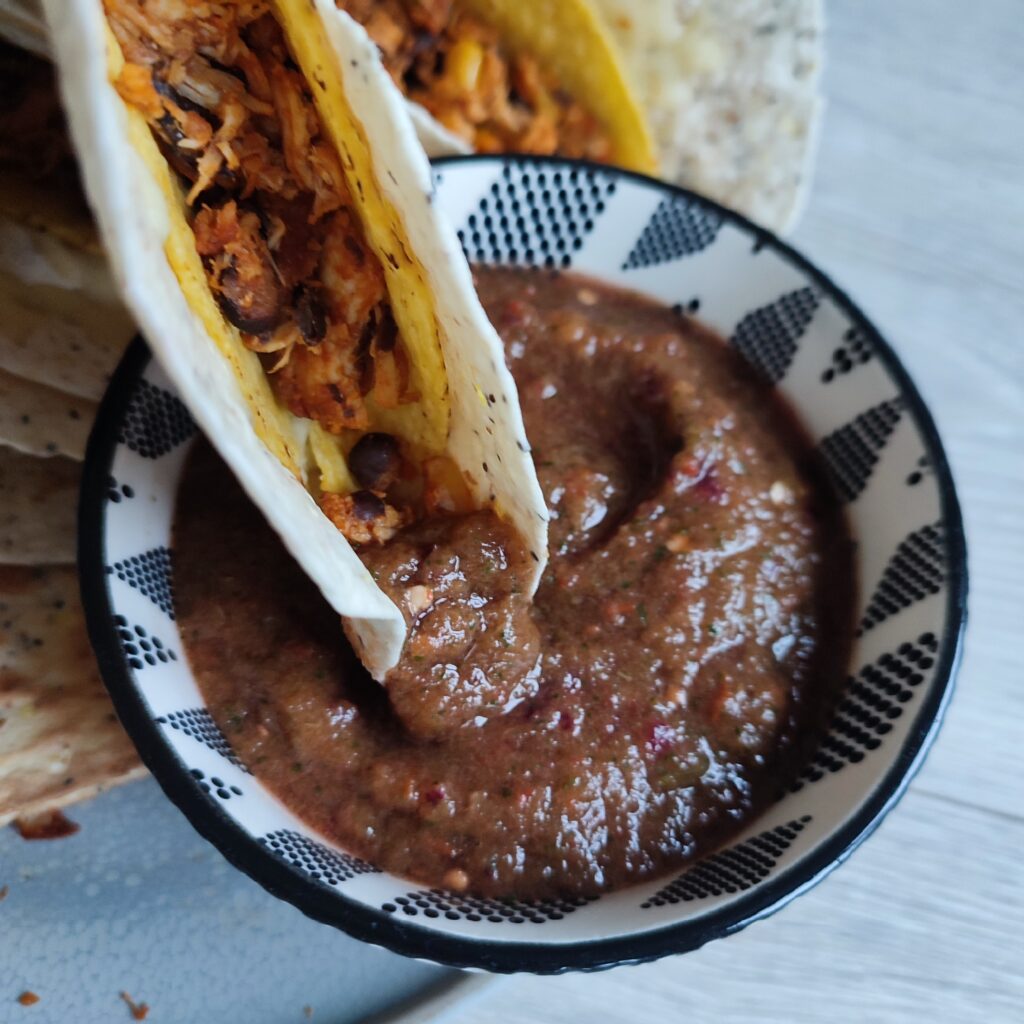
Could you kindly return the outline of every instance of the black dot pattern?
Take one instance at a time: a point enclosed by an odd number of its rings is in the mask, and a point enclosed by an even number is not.
[[[606,207],[606,201],[617,189],[614,173],[582,168],[553,170],[528,162],[505,166],[500,176],[457,234],[468,259],[477,262],[557,268],[567,268]]]
[[[880,404],[863,413],[850,423],[829,434],[820,442],[819,451],[837,493],[843,501],[852,501],[860,495],[869,480],[881,452],[902,415],[902,401],[898,398]]]
[[[167,548],[160,546],[106,567],[106,572],[137,590],[151,601],[173,620],[175,616],[174,607],[174,596],[170,553]]]
[[[230,800],[232,796],[239,797],[243,795],[242,789],[235,785],[230,785],[220,778],[216,776],[207,777],[204,772],[198,769],[191,769],[190,774],[196,781],[201,791],[210,796],[215,796],[221,800],[226,801]]]
[[[742,892],[750,889],[768,877],[780,858],[812,819],[807,815],[760,834],[702,860],[642,904],[641,910]]]
[[[913,532],[899,544],[869,602],[858,631],[858,636],[870,630],[891,616],[928,596],[940,593],[947,576],[943,525],[939,522],[925,526]]]
[[[166,646],[161,639],[149,633],[140,625],[131,625],[123,615],[117,615],[114,620],[126,662],[133,670],[140,671],[147,666],[153,666],[179,660],[174,650]]]
[[[192,708],[174,712],[156,719],[158,723],[167,725],[201,743],[213,750],[241,770],[248,773],[249,771],[236,755],[226,738],[207,710],[203,708]]]
[[[732,336],[731,343],[761,376],[771,383],[777,383],[785,376],[797,350],[799,341],[806,330],[820,302],[820,294],[809,286],[786,294],[770,304],[755,310],[743,317]]]
[[[411,891],[386,903],[381,907],[385,912],[413,917],[421,915],[433,919],[442,918],[453,921],[486,922],[494,924],[541,924],[562,919],[593,900],[597,897],[572,897],[543,901],[496,900],[459,894],[440,889]]]
[[[863,332],[856,327],[852,327],[845,332],[842,346],[833,351],[831,364],[822,372],[821,379],[823,383],[828,384],[834,380],[851,372],[857,366],[863,365],[871,361],[873,354],[872,350]]]
[[[120,484],[113,476],[109,476],[107,482],[107,496],[109,501],[115,504],[118,504],[125,500],[129,500],[135,497],[134,489],[129,484]]]
[[[930,460],[927,455],[923,455],[917,459],[915,467],[908,475],[906,479],[906,485],[913,487],[919,485],[925,478],[933,475],[933,469]]]
[[[722,226],[722,218],[712,211],[682,198],[666,198],[660,202],[623,265],[622,270],[641,268],[669,262],[694,254],[710,246],[715,240]]]
[[[828,731],[814,757],[791,787],[792,793],[802,789],[804,785],[819,781],[828,773],[836,773],[847,765],[861,762],[869,752],[877,750],[925,679],[927,671],[934,666],[938,643],[933,633],[924,633],[914,642],[903,642],[895,652],[887,652],[848,680]]]
[[[285,829],[272,832],[260,838],[259,842],[287,863],[299,869],[315,880],[327,885],[334,886],[351,879],[360,874],[380,873],[380,869],[358,858],[330,848],[296,831]]]
[[[190,438],[196,432],[196,426],[184,404],[175,396],[144,379],[140,379],[130,401],[121,426],[119,441],[146,459],[155,459],[163,456]]]

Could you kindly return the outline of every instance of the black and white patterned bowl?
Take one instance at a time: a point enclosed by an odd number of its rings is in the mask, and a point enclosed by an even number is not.
[[[786,395],[810,430],[847,506],[857,543],[862,600],[848,680],[827,737],[790,792],[723,850],[685,872],[590,901],[528,904],[479,900],[424,888],[374,869],[325,841],[272,797],[238,759],[208,714],[189,669],[174,616],[171,541],[172,512],[181,470],[196,427],[141,341],[127,354],[103,404],[89,447],[81,507],[80,560],[90,635],[119,714],[166,793],[232,863],[308,915],[410,956],[496,971],[593,969],[690,950],[767,915],[823,877],[869,834],[901,794],[933,739],[948,699],[965,621],[966,571],[963,531],[950,473],[930,415],[893,352],[845,295],[790,248],[732,213],[684,191],[631,174],[568,162],[471,157],[437,165],[437,201],[456,224],[471,260],[570,267],[699,314]]]

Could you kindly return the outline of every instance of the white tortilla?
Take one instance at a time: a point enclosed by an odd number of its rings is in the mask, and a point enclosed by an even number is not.
[[[79,461],[83,459],[90,429],[96,413],[96,403],[0,370],[0,443],[29,454],[45,457],[63,455]]]
[[[782,233],[792,229],[802,210],[810,185],[822,106],[818,88],[823,59],[823,7],[819,0],[643,0],[593,0],[620,48],[638,98],[646,112],[658,149],[662,176],[703,193]]]
[[[63,96],[86,185],[119,286],[145,337],[199,424],[303,568],[354,634],[361,657],[378,680],[397,662],[406,635],[403,615],[379,588],[340,532],[330,523],[301,484],[259,440],[239,384],[188,303],[162,249],[169,230],[168,208],[158,185],[129,139],[127,110],[108,79],[105,27],[101,0],[44,0]],[[487,461],[495,496],[542,560],[546,551],[546,516],[543,499],[527,450],[516,394],[502,360],[494,367],[499,342],[481,329],[487,322],[473,291],[467,266],[450,227],[442,229],[430,206],[430,172],[398,95],[380,66],[376,48],[327,2],[319,3],[337,53],[362,64],[348,99],[371,141],[378,180],[395,183],[388,193],[405,224],[417,260],[437,275],[438,306],[446,308],[445,360],[459,346],[466,348],[450,360],[449,373],[453,398],[452,445],[455,458],[474,456],[475,477]],[[467,368],[482,361],[491,391],[506,409],[500,426],[488,423],[486,397],[469,426],[470,401],[481,401],[468,391]],[[486,429],[516,431],[493,438]],[[452,266],[437,265],[450,258]]]
[[[134,748],[119,724],[99,675],[89,646],[79,599],[77,576],[73,567],[0,567],[0,826],[17,817],[29,816],[93,796],[109,786],[145,774]]]
[[[76,517],[81,465],[61,457],[43,459],[21,453],[6,447],[0,447],[0,563],[24,565],[47,564],[74,564],[76,556]]]

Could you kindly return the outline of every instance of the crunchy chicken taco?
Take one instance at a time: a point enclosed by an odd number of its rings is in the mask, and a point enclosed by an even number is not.
[[[393,79],[409,100],[422,140],[430,154],[513,151],[583,157],[659,174],[713,197],[780,231],[791,228],[807,193],[821,104],[818,93],[822,43],[822,0],[751,0],[739,4],[708,0],[458,0],[337,0],[372,36]]]
[[[346,625],[365,663],[379,680],[398,661],[407,620],[365,569],[352,546],[379,544],[416,518],[489,507],[513,529],[534,559],[528,583],[535,586],[546,552],[546,510],[528,451],[513,382],[504,365],[501,343],[477,301],[469,270],[452,231],[432,210],[430,170],[402,104],[365,33],[328,0],[220,0],[45,0],[68,115],[88,191],[121,288],[148,341],[213,443]]]
[[[643,114],[631,94],[614,42],[586,0],[561,0],[557,3],[531,3],[520,0],[337,0],[337,5],[362,24],[379,47],[386,68],[410,102],[417,126],[429,151],[525,152],[591,159],[651,173],[658,167]]]

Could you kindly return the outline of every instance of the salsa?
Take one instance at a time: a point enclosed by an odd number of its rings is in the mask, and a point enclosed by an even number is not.
[[[406,616],[411,631],[400,663],[381,688],[368,677],[343,639],[337,618],[207,447],[197,447],[184,476],[176,519],[175,576],[182,637],[211,712],[245,764],[289,806],[328,837],[384,869],[436,887],[523,899],[595,894],[669,871],[712,851],[759,812],[793,775],[845,672],[851,638],[854,585],[851,542],[841,510],[818,471],[811,446],[781,399],[722,341],[689,318],[645,298],[564,272],[476,268],[480,298],[504,340],[551,518],[550,561],[533,602],[518,584],[528,558],[514,535],[490,511],[424,520],[359,555]]]

